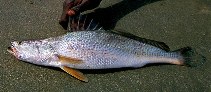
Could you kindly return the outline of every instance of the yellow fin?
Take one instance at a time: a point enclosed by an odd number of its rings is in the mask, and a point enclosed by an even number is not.
[[[56,56],[60,59],[58,60],[64,63],[77,64],[85,63],[81,60],[76,58],[73,58],[60,55],[58,55]]]
[[[85,82],[88,82],[87,76],[86,78],[83,74],[83,73],[80,72],[80,71],[70,68],[66,66],[62,66],[61,69],[62,69],[69,74],[78,79]]]

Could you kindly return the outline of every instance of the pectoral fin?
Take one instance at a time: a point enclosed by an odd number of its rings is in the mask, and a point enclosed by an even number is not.
[[[66,66],[62,66],[61,69],[62,69],[69,74],[82,81],[87,82],[88,82],[87,76],[86,78],[83,74],[83,73],[80,72],[80,71],[70,68]]]
[[[75,64],[79,64],[84,63],[82,60],[75,58],[68,57],[60,55],[56,55],[58,58],[60,62],[64,63]]]

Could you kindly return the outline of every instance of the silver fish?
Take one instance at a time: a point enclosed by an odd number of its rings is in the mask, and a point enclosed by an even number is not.
[[[169,51],[163,48],[168,48],[165,44],[159,43],[157,44],[152,41],[151,40],[152,44],[143,40],[133,39],[129,37],[117,33],[106,31],[102,29],[98,29],[95,31],[87,31],[89,30],[84,31],[70,32],[64,35],[57,37],[40,40],[30,41],[22,41],[20,42],[14,41],[10,47],[8,47],[8,51],[18,59],[24,61],[34,64],[48,66],[58,67],[80,80],[88,83],[88,79],[80,72],[74,69],[103,69],[116,68],[131,67],[135,68],[142,67],[147,64],[156,63],[165,63],[181,65],[185,64],[185,58],[182,53],[190,50],[189,47],[181,49],[177,51]],[[129,35],[132,36],[134,35]]]

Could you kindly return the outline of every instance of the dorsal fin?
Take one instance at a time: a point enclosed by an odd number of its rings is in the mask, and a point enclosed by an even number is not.
[[[113,33],[126,37],[136,40],[140,42],[141,42],[155,46],[162,49],[166,51],[170,51],[170,48],[163,42],[156,41],[144,38],[139,37],[130,33],[125,32],[121,31],[113,30],[109,32]]]
[[[80,14],[73,16],[69,16],[69,18],[68,31],[79,31],[90,30],[88,31],[102,30],[102,27],[98,25],[100,24],[98,22],[97,24],[94,20],[94,19],[87,17],[89,15],[85,15]]]

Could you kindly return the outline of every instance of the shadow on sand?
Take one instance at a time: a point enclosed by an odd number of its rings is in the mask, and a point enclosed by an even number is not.
[[[137,9],[145,5],[156,2],[157,1],[161,1],[159,0],[124,0],[118,3],[113,5],[106,8],[99,8],[94,11],[94,12],[87,14],[89,16],[94,19],[95,19],[95,21],[99,22],[99,23],[105,30],[109,30],[114,29],[115,25],[116,25],[117,21],[124,17],[124,16]]]

